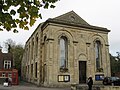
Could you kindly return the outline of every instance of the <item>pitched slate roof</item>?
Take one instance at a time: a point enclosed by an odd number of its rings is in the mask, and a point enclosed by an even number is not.
[[[13,58],[12,53],[3,53],[3,59],[6,60],[12,60]]]
[[[50,18],[44,22],[44,23],[41,28],[42,28],[48,23],[53,23],[66,25],[78,27],[91,29],[103,31],[108,32],[109,32],[111,31],[106,28],[95,26],[93,26],[89,24],[78,15],[73,11],[71,11],[69,12],[54,18]]]
[[[13,58],[13,57],[12,53],[2,53],[1,51],[0,56],[0,61],[1,59],[6,60],[12,60]]]

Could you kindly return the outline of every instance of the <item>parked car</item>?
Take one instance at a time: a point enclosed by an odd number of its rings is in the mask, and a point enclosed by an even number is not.
[[[120,85],[120,78],[118,77],[105,77],[103,80],[103,84],[106,85]]]

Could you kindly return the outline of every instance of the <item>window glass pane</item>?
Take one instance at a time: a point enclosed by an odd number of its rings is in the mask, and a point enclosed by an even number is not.
[[[11,61],[5,60],[4,63],[4,68],[6,69],[10,69],[11,67]]]
[[[8,69],[10,69],[10,65],[8,63]]]
[[[12,74],[10,73],[9,72],[8,77],[12,77]]]
[[[5,69],[7,69],[7,64],[5,64]]]
[[[61,67],[65,67],[65,40],[62,38],[60,41],[60,55],[61,63]]]
[[[33,77],[33,64],[31,64],[31,77]]]
[[[35,64],[35,78],[37,78],[37,61]]]
[[[61,39],[60,42],[60,53],[61,63],[61,67],[65,67],[65,43],[64,39]]]
[[[60,67],[62,68],[67,67],[67,38],[65,37],[61,37],[60,42]]]
[[[38,36],[36,36],[36,57],[38,54]]]
[[[5,73],[2,73],[2,77],[5,77]]]
[[[95,47],[96,57],[96,67],[97,69],[100,68],[100,41],[96,41]]]
[[[29,64],[28,66],[28,75],[29,73]]]

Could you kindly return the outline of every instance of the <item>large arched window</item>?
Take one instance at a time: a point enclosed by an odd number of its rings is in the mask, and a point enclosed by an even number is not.
[[[60,68],[67,68],[68,64],[68,41],[66,37],[64,36],[63,35],[60,39]]]
[[[101,52],[101,42],[100,41],[96,41],[95,44],[95,51],[96,63],[96,70],[99,70],[101,67],[101,55],[102,57]]]

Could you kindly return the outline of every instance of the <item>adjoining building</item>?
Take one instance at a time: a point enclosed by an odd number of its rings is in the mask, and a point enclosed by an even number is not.
[[[2,48],[0,45],[0,84],[3,84],[3,81],[4,83],[6,78],[11,78],[12,79],[12,83],[13,85],[17,85],[18,83],[18,70],[14,69],[13,66],[13,62],[14,64],[13,59],[13,54],[12,53],[8,51],[8,53],[4,53],[2,52]]]
[[[99,84],[103,82],[101,81],[104,76],[109,76],[111,75],[110,68],[109,47],[108,38],[108,33],[111,31],[106,28],[94,26],[90,25],[73,11],[71,11],[58,17],[49,19],[39,25],[31,36],[27,41],[25,47],[25,51],[23,56],[22,65],[22,76],[23,80],[39,85],[48,86],[52,87],[53,86],[64,86],[69,85],[73,83],[79,84],[84,83],[86,83],[87,78],[91,75],[92,75],[94,82],[94,84]]]

